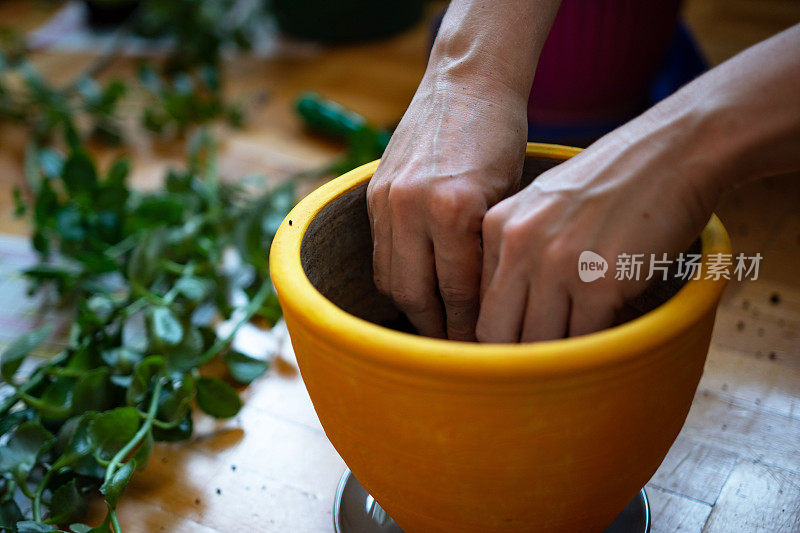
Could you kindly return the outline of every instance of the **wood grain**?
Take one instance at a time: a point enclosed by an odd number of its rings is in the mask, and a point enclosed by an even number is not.
[[[696,501],[681,495],[648,485],[647,492],[652,511],[651,533],[693,533],[702,531],[711,511],[711,506],[705,503]]]
[[[649,485],[661,489],[665,489],[673,493],[678,494],[709,505],[709,509],[717,499],[722,488],[739,458],[737,454],[717,447],[694,440],[682,434],[673,445],[657,472],[650,481]]]
[[[739,531],[773,533],[796,533],[800,528],[800,474],[768,466],[747,460],[743,460],[737,465],[714,507],[704,531],[708,533],[727,533]]]

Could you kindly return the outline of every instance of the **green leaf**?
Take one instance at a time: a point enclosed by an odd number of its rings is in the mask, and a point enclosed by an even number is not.
[[[70,466],[92,453],[94,445],[90,432],[90,426],[92,422],[98,415],[94,412],[84,414],[79,418],[75,418],[70,420],[62,426],[63,434],[59,432],[59,438],[66,440],[66,444],[60,456],[53,465],[53,469],[57,471],[65,467]]]
[[[59,531],[54,526],[33,521],[29,521],[21,521],[17,523],[17,533],[45,533],[55,531]]]
[[[146,233],[142,239],[134,249],[127,266],[127,277],[133,283],[138,284],[145,289],[151,284],[160,268],[160,261],[163,254],[165,242],[165,232],[163,228],[157,228]]]
[[[154,377],[160,375],[165,365],[165,361],[163,357],[159,356],[148,356],[136,365],[133,375],[133,379],[126,393],[126,400],[128,404],[134,406],[143,401]]]
[[[36,415],[36,410],[29,408],[25,408],[9,412],[4,416],[0,417],[0,435],[6,435],[12,428],[34,419]]]
[[[232,377],[237,381],[244,384],[248,384],[265,373],[269,367],[268,361],[254,358],[233,350],[231,350],[224,356],[224,360]]]
[[[190,277],[183,277],[178,279],[174,286],[176,290],[192,303],[198,303],[204,300],[210,292],[212,288],[210,283],[206,280],[200,278]]]
[[[81,149],[81,144],[82,140],[78,131],[74,124],[69,119],[65,119],[63,124],[64,130],[64,136],[71,151],[76,151]]]
[[[110,519],[110,515],[107,514],[106,517],[102,523],[96,527],[92,527],[84,524],[78,523],[70,525],[70,530],[74,533],[112,533],[109,525]]]
[[[110,515],[111,514],[107,513],[102,523],[95,527],[91,527],[84,524],[74,524],[70,525],[70,530],[74,533],[112,533],[112,530],[110,528]]]
[[[119,347],[101,351],[101,357],[104,363],[121,374],[127,374],[131,373],[136,364],[142,360],[142,354],[138,352],[125,347]]]
[[[33,350],[43,343],[49,336],[52,330],[52,325],[46,325],[22,335],[17,338],[4,350],[0,359],[0,372],[3,378],[6,382],[11,383],[14,375],[22,363],[25,357]]]
[[[135,461],[137,470],[144,470],[148,463],[153,448],[154,440],[152,430],[148,431],[139,447],[133,457]]]
[[[49,226],[60,206],[57,194],[48,180],[41,183],[39,191],[35,199],[33,217],[39,231]]]
[[[56,149],[52,147],[44,147],[39,149],[37,154],[38,164],[46,178],[51,179],[56,179],[61,175],[64,165],[64,159],[62,154]]]
[[[86,231],[83,225],[83,218],[79,209],[74,205],[70,204],[60,209],[56,214],[56,229],[63,241],[70,242],[75,242],[82,241],[86,236]]]
[[[88,346],[85,345],[85,341],[77,341],[72,345],[74,348],[71,355],[68,356],[68,360],[66,364],[63,368],[70,371],[73,376],[81,375],[93,367],[93,363],[94,355]],[[88,330],[75,323],[71,333],[78,339],[81,335],[86,335]]]
[[[96,81],[92,78],[84,75],[79,78],[75,83],[76,88],[83,98],[89,100],[99,99],[101,94],[100,89]]]
[[[67,190],[72,194],[82,193],[91,194],[97,188],[97,179],[96,170],[93,162],[89,156],[84,151],[75,151],[67,160],[64,165],[62,172],[62,179]]]
[[[184,417],[188,411],[191,400],[194,398],[196,389],[194,380],[191,375],[186,375],[179,383],[171,389],[161,394],[163,399],[158,410],[158,416],[159,420],[169,423],[173,422]]]
[[[18,522],[23,520],[23,514],[13,499],[10,499],[4,502],[0,502],[0,530],[14,531]]]
[[[161,110],[154,109],[149,107],[144,110],[142,117],[142,125],[148,130],[157,134],[162,133],[169,119],[169,117]]]
[[[236,391],[228,384],[214,377],[203,376],[197,379],[197,402],[200,408],[206,413],[216,418],[229,418],[236,415],[241,407],[241,401]]]
[[[163,225],[174,226],[182,223],[184,216],[184,212],[187,206],[187,198],[183,196],[162,193],[157,195],[147,196],[141,198],[134,214],[138,224],[148,227],[159,224]]]
[[[130,163],[126,158],[122,158],[115,161],[109,170],[106,180],[106,184],[118,187],[123,187],[130,171]]]
[[[99,325],[104,325],[108,323],[116,308],[116,307],[112,299],[104,295],[94,295],[85,301],[84,309],[88,316],[93,322]]]
[[[148,314],[149,330],[151,339],[157,347],[176,346],[182,341],[184,332],[181,323],[170,309],[166,307],[155,307],[150,309]]]
[[[263,250],[268,249],[278,227],[293,205],[295,192],[294,182],[290,180],[268,192],[248,205],[246,211],[237,219],[234,231],[234,238],[242,257],[259,271],[266,271],[266,255]]]
[[[113,348],[109,350],[104,350],[99,354],[104,363],[121,374],[130,374],[137,363],[142,360],[142,354],[129,348],[123,347]]]
[[[82,375],[74,386],[72,400],[72,408],[73,414],[81,414],[88,411],[104,411],[110,406],[112,400],[110,396],[109,386],[109,369],[106,367],[100,367],[89,371]]]
[[[89,424],[89,435],[92,441],[94,456],[100,460],[108,461],[134,437],[139,427],[139,417],[137,409],[133,407],[121,407],[98,414]]]
[[[170,375],[182,375],[187,373],[201,364],[204,345],[204,340],[201,332],[195,327],[190,327],[186,329],[183,339],[179,345],[167,351],[166,356],[167,369]]]
[[[136,461],[133,459],[123,464],[100,488],[100,492],[105,495],[105,499],[111,509],[115,509],[117,505],[119,498],[127,485],[136,467]]]
[[[86,455],[77,460],[77,462],[70,466],[70,470],[81,476],[93,478],[102,481],[105,475],[106,467],[100,464],[93,455]]]
[[[24,483],[33,467],[41,454],[46,452],[55,442],[53,435],[38,423],[28,422],[19,426],[4,446],[0,447],[0,472],[7,472],[12,474],[18,483]]]
[[[49,517],[48,522],[54,524],[59,524],[81,519],[87,511],[88,504],[86,499],[79,491],[77,487],[76,480],[73,479],[59,487],[53,492],[49,509]]]
[[[101,479],[105,476],[105,468],[98,463],[93,455],[95,444],[89,430],[92,422],[99,414],[95,412],[89,412],[78,418],[76,417],[67,421],[62,427],[62,431],[59,432],[59,441],[67,443],[62,448],[61,454],[53,465],[53,469],[57,471],[68,468],[79,475]]]
[[[93,199],[93,207],[97,215],[96,224],[93,226],[97,229],[99,238],[109,243],[117,243],[120,237],[119,233],[122,228],[122,219],[127,217],[126,203],[130,194],[129,190],[122,186],[107,186],[100,189]]]

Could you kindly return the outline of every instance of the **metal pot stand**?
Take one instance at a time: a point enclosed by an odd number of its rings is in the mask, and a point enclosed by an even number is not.
[[[340,480],[336,493],[333,509],[334,529],[336,533],[403,533],[401,529],[366,491],[349,469],[346,469]],[[604,533],[650,533],[650,512],[649,503],[644,487],[617,517]]]

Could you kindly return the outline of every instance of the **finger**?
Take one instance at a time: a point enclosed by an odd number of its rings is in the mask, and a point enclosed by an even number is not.
[[[491,282],[494,277],[499,261],[499,245],[500,239],[497,234],[498,233],[494,228],[490,228],[485,218],[484,220],[481,243],[482,251],[482,265],[480,287],[480,301],[483,302],[486,293]]]
[[[391,277],[392,241],[392,227],[388,220],[376,220],[373,226],[373,276],[374,282],[379,291],[387,295],[391,295]]]
[[[391,275],[392,231],[390,218],[386,216],[386,199],[384,194],[378,189],[367,188],[367,208],[373,245],[373,278],[377,289],[386,295],[390,295],[391,289],[390,283]]]
[[[599,294],[589,294],[573,295],[571,313],[569,324],[569,337],[588,334],[608,328],[613,324],[615,314],[617,306],[607,298]]]
[[[391,282],[391,296],[395,303],[405,314],[421,335],[445,339],[445,326],[442,305],[437,292],[433,247],[426,234],[409,228],[399,227],[392,233]]]
[[[447,336],[450,340],[475,341],[475,327],[478,319],[482,253],[479,234],[475,233],[457,236],[445,235],[434,238],[434,250],[436,273],[438,280],[438,286],[444,305]]]
[[[567,331],[570,307],[569,293],[557,284],[543,284],[539,283],[536,290],[529,290],[522,330],[520,338],[521,342],[532,342],[563,338]]]
[[[382,211],[382,207],[386,205],[387,199],[387,195],[384,190],[384,188],[380,186],[375,175],[374,174],[368,183],[365,193],[367,213],[370,226],[371,235],[374,241],[375,234],[374,232],[375,220],[380,212]]]
[[[511,343],[519,340],[528,291],[527,282],[520,273],[507,272],[500,263],[488,285],[480,305],[480,309],[476,332],[477,339],[481,342],[496,343]]]
[[[496,271],[499,260],[499,252],[498,247],[494,245],[494,239],[488,239],[484,236],[482,243],[482,266],[480,286],[480,301],[482,302]]]

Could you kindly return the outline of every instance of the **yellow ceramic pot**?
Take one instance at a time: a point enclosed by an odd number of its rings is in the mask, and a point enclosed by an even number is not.
[[[356,169],[316,190],[294,208],[277,233],[271,251],[270,266],[303,378],[326,434],[357,478],[406,532],[602,531],[653,475],[683,425],[704,366],[718,302],[725,282],[706,280],[690,281],[663,305],[625,324],[582,337],[531,344],[485,345],[424,338],[378,325],[397,314],[389,302],[377,294],[372,283],[371,246],[365,203],[365,186],[378,165],[376,161]],[[529,143],[527,167],[534,173],[578,153],[578,149]],[[729,239],[719,220],[713,216],[701,235],[702,254],[730,253]]]

